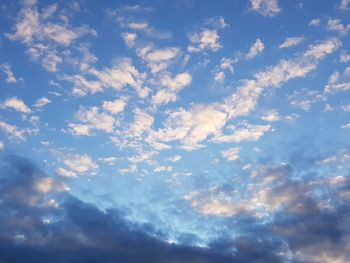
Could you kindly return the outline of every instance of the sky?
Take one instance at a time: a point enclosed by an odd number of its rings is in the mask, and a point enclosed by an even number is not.
[[[26,0],[22,1],[2,1],[0,8],[0,262],[24,262],[135,262],[198,263],[244,262],[349,263],[350,244],[350,0],[270,0],[202,1],[196,0],[134,1],[47,1]]]

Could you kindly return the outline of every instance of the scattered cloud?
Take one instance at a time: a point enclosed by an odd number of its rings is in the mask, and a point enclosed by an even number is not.
[[[13,109],[18,112],[21,113],[27,114],[31,112],[30,108],[19,98],[15,97],[12,97],[5,100],[5,101],[0,104],[0,108],[4,109],[9,108]]]
[[[239,152],[240,148],[236,147],[232,148],[231,148],[227,150],[225,150],[221,152],[223,157],[230,161],[233,161],[239,159]]]
[[[219,42],[220,38],[216,29],[210,30],[212,29],[202,29],[200,32],[191,34],[189,35],[189,39],[191,44],[188,46],[187,50],[192,53],[198,52],[202,52],[207,50],[215,52],[222,48],[222,46]]]
[[[281,8],[279,7],[278,0],[250,0],[251,7],[250,8],[252,11],[257,12],[264,16],[274,17],[275,16],[281,12]]]
[[[12,83],[11,84],[17,83],[17,80],[11,69],[11,66],[10,65],[6,63],[2,63],[1,65],[0,63],[0,69],[4,72],[6,76],[6,80],[4,80],[8,83]]]
[[[284,42],[278,47],[281,49],[291,47],[293,47],[298,45],[305,39],[302,37],[288,37],[290,38],[286,38]]]
[[[37,108],[41,108],[50,103],[51,103],[51,99],[50,101],[47,97],[41,97],[43,98],[39,98],[36,102],[34,106]]]
[[[250,60],[251,59],[252,59],[261,53],[262,53],[265,47],[263,43],[260,39],[257,39],[256,41],[251,47],[249,51],[246,55],[246,59]]]

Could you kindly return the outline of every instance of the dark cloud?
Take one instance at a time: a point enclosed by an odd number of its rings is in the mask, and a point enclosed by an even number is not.
[[[207,263],[214,262],[232,262],[232,258],[212,249],[197,248],[189,245],[179,245],[169,244],[161,240],[162,234],[156,232],[150,224],[139,225],[126,221],[118,210],[101,211],[96,207],[77,199],[64,190],[64,186],[44,174],[27,160],[17,157],[12,157],[1,161],[0,184],[0,262],[98,262],[102,263],[107,262],[153,262],[189,262]],[[40,188],[40,182],[48,183]]]
[[[350,209],[346,199],[332,206],[325,205],[313,195],[311,184],[306,184],[292,180],[292,167],[286,166],[267,168],[263,181],[269,175],[274,185],[265,196],[272,206],[284,199],[284,204],[268,218],[262,219],[246,212],[219,221],[227,232],[220,230],[221,237],[210,244],[208,248],[194,247],[197,237],[191,234],[183,234],[181,238],[182,245],[170,244],[166,242],[166,233],[161,233],[151,224],[136,224],[124,219],[125,212],[117,209],[102,211],[93,205],[82,201],[70,195],[63,184],[46,175],[29,161],[18,157],[10,157],[0,162],[0,262],[8,263],[17,262],[46,262],[60,263],[65,262],[96,262],[103,263],[107,262],[178,263],[221,263],[232,262],[236,263],[251,262],[257,263],[302,262],[345,262],[350,256]],[[343,185],[337,185],[337,189],[347,192],[349,180],[344,180]],[[333,198],[338,198],[340,194],[336,192],[328,194]],[[236,238],[232,238],[233,233],[237,233]]]

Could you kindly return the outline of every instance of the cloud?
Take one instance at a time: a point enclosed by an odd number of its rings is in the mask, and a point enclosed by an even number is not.
[[[61,167],[57,169],[56,168],[56,173],[61,176],[66,177],[72,178],[76,177],[76,173],[74,172]]]
[[[198,149],[204,146],[200,142],[206,140],[210,135],[214,135],[220,132],[221,128],[225,125],[227,116],[217,105],[196,105],[188,111],[181,108],[177,111],[170,112],[166,121],[165,122],[165,127],[151,133],[151,140],[161,141],[162,142],[168,142],[176,140],[180,141],[184,150],[193,150]]]
[[[112,116],[103,112],[100,112],[100,109],[97,107],[89,107],[87,108],[81,107],[77,113],[76,114],[76,118],[81,122],[87,126],[77,125],[73,125],[69,126],[76,132],[79,132],[79,130],[82,135],[85,131],[88,135],[90,130],[94,129],[103,131],[107,133],[112,133],[114,129],[114,127],[119,124],[118,123],[116,119]]]
[[[259,98],[265,89],[269,87],[278,87],[290,80],[296,78],[304,77],[315,69],[318,63],[328,55],[336,51],[341,46],[341,42],[335,38],[331,38],[309,46],[309,49],[296,59],[282,60],[275,66],[268,67],[266,70],[258,72],[253,76],[256,78],[249,80],[243,80],[243,85],[237,88],[237,91],[235,92],[229,97],[225,99],[225,109],[229,114],[231,118],[249,114],[255,107]]]
[[[317,18],[313,19],[309,22],[309,24],[307,25],[312,26],[319,26],[321,22],[321,20],[319,19],[315,19]]]
[[[279,46],[280,49],[287,48],[299,45],[304,39],[303,37],[288,37],[290,38],[286,38],[284,42]]]
[[[256,41],[251,47],[249,51],[246,55],[246,59],[250,60],[252,59],[261,53],[262,53],[265,47],[261,40],[259,39],[256,40]]]
[[[77,39],[83,36],[88,35],[96,36],[96,31],[86,26],[82,26],[73,28],[68,25],[68,18],[65,14],[57,15],[58,5],[54,4],[46,7],[40,12],[38,11],[37,2],[33,1],[25,0],[19,13],[12,33],[7,33],[6,36],[13,41],[20,41],[26,45],[28,53],[33,60],[39,60],[47,71],[52,72],[57,72],[57,66],[63,62],[62,57],[62,50],[59,48],[68,48]]]
[[[213,141],[217,143],[223,143],[232,142],[239,143],[243,141],[257,141],[261,137],[267,132],[271,130],[271,126],[269,125],[253,125],[245,123],[244,123],[242,128],[240,127],[235,128],[232,134],[228,135],[223,134],[219,134],[213,138]]]
[[[103,101],[102,109],[103,107],[103,109],[112,113],[115,114],[119,113],[123,111],[126,105],[126,103],[125,99],[117,99],[113,101]]]
[[[302,110],[307,111],[311,109],[312,104],[322,101],[326,100],[325,96],[316,90],[313,90],[309,91],[305,89],[303,89],[299,91],[294,91],[292,95],[288,96],[287,97],[289,102],[291,106],[302,109]]]
[[[279,114],[276,110],[272,110],[268,112],[263,116],[262,115],[261,119],[268,122],[275,122],[280,120],[280,118]]]
[[[172,162],[177,162],[183,158],[179,155],[175,155],[175,156],[169,158],[168,160]]]
[[[336,71],[329,77],[328,82],[324,89],[325,93],[328,94],[332,94],[340,92],[342,92],[350,90],[350,67],[349,67],[345,69],[343,73],[338,73],[340,72]]]
[[[12,97],[5,100],[5,101],[0,104],[0,108],[7,109],[5,108],[10,108],[15,110],[16,111],[21,113],[25,113],[26,114],[31,112],[30,108],[20,99],[16,97]]]
[[[51,103],[51,102],[48,98],[44,97],[41,98],[36,101],[36,102],[34,106],[37,108],[41,108],[45,106],[47,104]]]
[[[137,38],[137,34],[128,32],[126,32],[122,34],[122,37],[125,43],[128,48],[131,48],[135,46],[135,42]]]
[[[164,70],[168,68],[168,67],[180,54],[181,53],[179,48],[175,47],[167,47],[159,49],[155,49],[151,46],[147,46],[140,48],[137,50],[137,54],[144,60],[148,63],[149,68],[150,68],[152,73],[156,73]]]
[[[11,139],[15,139],[21,141],[25,141],[25,131],[20,129],[14,125],[12,125],[2,121],[0,121],[0,130],[3,130]]]
[[[117,209],[102,211],[90,204],[73,197],[60,182],[46,175],[28,161],[18,157],[13,157],[1,161],[0,178],[0,198],[6,201],[0,203],[1,213],[0,222],[3,227],[0,231],[0,260],[6,262],[38,262],[40,257],[50,258],[52,263],[57,263],[66,261],[83,262],[90,260],[104,263],[118,261],[127,263],[136,262],[153,263],[170,262],[187,263],[191,262],[222,263],[232,262],[232,257],[215,249],[195,247],[185,243],[181,245],[171,244],[164,241],[165,237],[159,234],[151,224],[139,224],[133,223],[124,218],[122,211]]]
[[[207,50],[212,51],[217,51],[222,48],[222,47],[219,42],[219,36],[216,29],[210,30],[212,29],[203,29],[198,33],[194,33],[189,35],[189,39],[191,44],[188,46],[187,50],[192,53],[197,52],[202,52]]]
[[[92,159],[89,155],[85,154],[81,155],[77,154],[72,154],[67,157],[63,157],[63,158],[62,162],[72,171],[79,174],[85,174],[87,173],[94,174],[99,167]]]
[[[347,34],[349,29],[350,29],[350,24],[346,25],[340,23],[342,22],[338,19],[329,19],[327,23],[327,30],[336,32],[342,35],[346,35]]]
[[[11,66],[9,64],[3,63],[1,64],[0,65],[0,69],[5,73],[6,77],[6,81],[7,83],[11,83],[12,84],[17,83],[17,80],[13,73],[11,69]]]
[[[0,141],[0,151],[3,151],[5,149],[5,145],[3,141]]]
[[[281,9],[278,4],[278,0],[250,0],[251,7],[250,8],[252,11],[257,12],[264,16],[274,17],[275,16],[281,12]]]
[[[190,85],[192,80],[192,76],[189,73],[185,72],[186,73],[180,73],[178,74],[173,78],[167,74],[162,77],[161,76],[160,84],[167,88],[159,90],[156,94],[152,96],[152,103],[156,105],[165,104],[169,103],[170,102],[175,102],[177,99],[177,93],[183,89],[186,86]]]
[[[339,9],[344,10],[344,11],[349,10],[350,6],[350,0],[340,0],[340,2]]]
[[[240,148],[238,147],[234,147],[232,148],[231,148],[227,150],[225,150],[221,152],[223,157],[230,161],[233,161],[239,159],[239,153],[238,155]]]

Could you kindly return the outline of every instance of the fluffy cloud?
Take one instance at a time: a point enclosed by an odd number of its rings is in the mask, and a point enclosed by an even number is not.
[[[349,10],[350,6],[350,0],[341,0],[340,3],[339,8],[342,10]]]
[[[252,59],[261,53],[262,53],[265,47],[263,43],[260,39],[257,39],[256,41],[251,47],[249,51],[246,55],[246,59],[250,60],[251,59]]]
[[[98,107],[83,108],[83,106],[76,114],[76,118],[80,121],[86,125],[91,129],[101,130],[107,133],[112,133],[114,128],[118,123],[113,116],[110,115],[102,112],[101,113]],[[82,131],[85,129],[81,126],[75,126],[75,130],[79,129],[78,128]]]
[[[261,119],[268,122],[275,122],[279,120],[280,120],[280,118],[279,114],[276,110],[272,110],[268,112],[263,116],[262,115]]]
[[[303,37],[288,37],[290,38],[286,38],[284,42],[279,46],[280,49],[296,46],[300,44],[304,39]]]
[[[62,57],[60,54],[58,47],[68,47],[78,38],[85,35],[96,35],[95,31],[86,26],[84,26],[73,28],[68,25],[68,17],[64,15],[57,15],[58,8],[57,4],[49,5],[40,12],[38,11],[37,2],[33,1],[25,0],[14,27],[14,32],[6,34],[10,40],[16,40],[20,41],[26,45],[28,53],[32,59],[41,61],[42,64],[45,69],[51,72],[56,72],[58,64],[62,64]],[[56,19],[56,14],[59,19],[59,23]]]
[[[197,33],[196,33],[189,35],[190,44],[187,49],[190,52],[200,52],[208,50],[213,51],[217,51],[222,47],[219,42],[219,38],[220,38],[217,32],[217,30],[213,29],[214,30],[208,29],[204,29]]]
[[[126,100],[124,99],[117,99],[113,101],[103,101],[102,109],[103,107],[103,109],[112,113],[115,114],[119,113],[123,111],[126,105]]]
[[[152,46],[145,46],[145,47],[138,49],[138,54],[141,58],[147,62],[149,67],[150,67],[152,73],[156,73],[166,69],[172,62],[175,59],[180,55],[180,49],[176,47],[167,47],[159,49],[155,49],[154,50]]]
[[[165,122],[165,127],[153,132],[151,135],[152,140],[167,142],[177,140],[182,143],[182,148],[186,150],[194,150],[205,146],[200,143],[208,138],[208,136],[218,134],[226,122],[227,114],[220,110],[220,108],[216,105],[196,105],[188,111],[182,109],[169,113],[167,120]]]
[[[24,113],[26,114],[31,112],[30,108],[20,99],[16,97],[12,97],[5,100],[5,101],[0,104],[0,108],[6,109],[4,108],[10,108],[16,110],[17,112]]]
[[[225,150],[221,152],[223,157],[230,161],[233,161],[239,159],[239,154],[240,148],[238,147],[233,147],[235,148],[231,148],[227,150]]]
[[[177,93],[183,89],[186,86],[190,85],[192,80],[192,76],[188,73],[178,73],[174,78],[170,78],[172,77],[168,75],[163,76],[160,81],[160,84],[167,88],[159,90],[153,97],[152,95],[152,103],[156,105],[165,104],[176,101],[177,99]]]
[[[91,173],[89,174],[94,174],[99,167],[92,159],[89,155],[85,154],[81,155],[77,154],[72,154],[62,160],[62,161],[69,169],[75,173],[82,174]],[[69,170],[68,172],[66,169],[66,174],[72,174]],[[61,172],[64,170],[60,170]]]
[[[251,8],[252,11],[257,12],[263,15],[264,16],[268,16],[272,17],[275,16],[281,12],[281,9],[278,4],[278,0],[250,0]]]
[[[137,35],[134,33],[126,32],[122,34],[122,37],[127,47],[131,48],[135,46],[135,42],[137,38]]]

